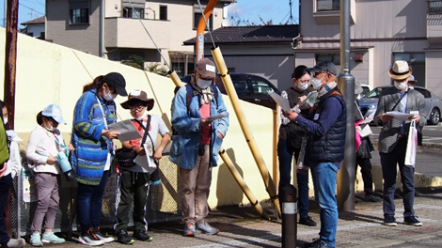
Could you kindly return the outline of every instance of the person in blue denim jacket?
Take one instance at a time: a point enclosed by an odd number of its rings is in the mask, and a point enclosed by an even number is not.
[[[209,225],[206,220],[208,213],[207,199],[209,194],[212,176],[212,167],[217,166],[218,157],[218,153],[229,126],[229,118],[225,117],[211,121],[207,118],[227,112],[222,96],[218,88],[212,85],[215,75],[215,66],[213,62],[208,59],[202,59],[197,64],[189,86],[181,87],[177,92],[173,100],[171,109],[172,115],[172,124],[174,131],[172,137],[173,143],[170,154],[170,161],[179,166],[179,170],[182,210],[182,220],[184,224],[184,236],[194,236],[196,228],[207,234],[217,234],[220,230]]]

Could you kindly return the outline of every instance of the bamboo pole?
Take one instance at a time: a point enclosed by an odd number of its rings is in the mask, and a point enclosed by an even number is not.
[[[281,112],[281,108],[277,103],[276,105],[276,109],[273,113],[273,164],[273,181],[275,185],[279,185],[279,165],[277,149],[279,137],[279,133],[280,119],[279,113]]]
[[[251,151],[265,184],[267,192],[269,193],[270,198],[274,205],[277,211],[279,216],[281,216],[281,211],[275,185],[269,172],[266,166],[263,158],[259,150],[256,142],[251,132],[238,98],[224,60],[219,47],[215,47],[217,48],[212,48],[212,55],[219,71],[228,95],[230,99],[245,137],[248,145]]]

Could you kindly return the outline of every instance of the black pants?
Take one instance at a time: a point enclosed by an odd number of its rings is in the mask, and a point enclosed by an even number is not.
[[[140,230],[147,231],[147,222],[145,218],[145,208],[148,196],[149,188],[148,182],[150,181],[150,175],[147,173],[139,173],[123,170],[119,176],[120,186],[120,201],[118,205],[117,216],[117,223],[115,226],[115,230],[117,233],[122,230],[127,230],[127,226],[129,221],[129,213],[132,203],[134,204],[133,215],[134,226],[136,231]]]
[[[3,246],[7,246],[5,245],[9,242],[10,238],[8,235],[6,230],[4,217],[3,215],[5,207],[7,203],[8,194],[12,184],[12,178],[10,174],[7,175],[0,178],[0,244]]]
[[[361,172],[364,184],[364,192],[368,194],[372,194],[373,192],[373,185],[372,187],[373,182],[371,168],[372,170],[372,165],[370,159],[357,156],[356,159],[356,167],[358,164],[361,168],[360,171]]]

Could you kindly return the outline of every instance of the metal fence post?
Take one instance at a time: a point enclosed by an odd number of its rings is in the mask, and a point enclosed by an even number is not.
[[[285,186],[282,190],[283,195],[282,204],[282,248],[289,247],[296,247],[297,235],[297,189],[292,185],[290,184]]]

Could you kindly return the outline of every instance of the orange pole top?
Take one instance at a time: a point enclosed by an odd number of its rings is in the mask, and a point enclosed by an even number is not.
[[[204,16],[201,16],[197,29],[196,42],[196,55],[197,61],[201,60],[204,56],[204,33],[206,25],[205,20],[208,20],[218,0],[210,0],[204,11]]]

